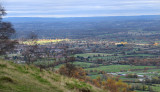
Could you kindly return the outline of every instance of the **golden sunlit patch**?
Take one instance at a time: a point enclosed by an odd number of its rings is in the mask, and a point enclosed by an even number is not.
[[[23,44],[30,45],[38,44],[42,45],[50,43],[55,43],[63,41],[69,41],[69,39],[40,39],[36,41],[34,41],[30,40],[22,42],[19,42]]]

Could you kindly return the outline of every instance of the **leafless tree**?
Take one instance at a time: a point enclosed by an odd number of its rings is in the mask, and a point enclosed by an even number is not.
[[[64,52],[63,52],[65,59],[65,67],[67,72],[66,73],[67,76],[72,77],[73,73],[76,69],[76,66],[73,64],[75,60],[75,57],[73,55],[73,50],[69,50],[69,47],[68,46],[64,46]]]
[[[22,54],[23,55],[25,60],[27,64],[30,64],[37,60],[39,56],[38,53],[38,46],[37,41],[38,37],[37,34],[36,34],[33,32],[32,32],[28,35],[28,39],[27,37],[28,41],[31,41],[33,43],[28,45],[27,45],[24,50]]]
[[[17,41],[13,40],[11,40],[11,37],[15,32],[14,28],[13,28],[11,23],[7,22],[3,22],[2,20],[3,16],[7,15],[6,14],[5,10],[2,6],[1,4],[0,6],[0,55],[6,54],[6,52],[8,52],[12,50],[14,50],[12,49],[16,46],[14,45],[17,44]]]

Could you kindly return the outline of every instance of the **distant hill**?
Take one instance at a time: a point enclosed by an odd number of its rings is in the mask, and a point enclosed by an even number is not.
[[[64,17],[60,18],[42,17],[7,17],[3,19],[4,21],[17,22],[23,22],[38,21],[49,21],[47,22],[52,21],[50,22],[55,21],[101,21],[105,19],[106,20],[133,20],[137,19],[140,20],[138,19],[143,20],[160,20],[160,15],[145,15],[141,16],[117,16],[101,17],[67,17],[65,18],[66,17],[62,18]]]
[[[39,35],[39,38],[75,38],[73,39],[81,38],[92,37],[96,37],[100,35],[111,33],[122,32],[127,32],[133,30],[138,31],[136,30],[149,31],[160,31],[160,15],[150,15],[146,16],[125,16],[105,17],[87,17],[59,18],[47,18],[27,17],[15,17],[5,18],[2,20],[12,22],[17,32],[16,38],[17,37],[26,37],[26,34],[32,31],[33,31]]]
[[[83,92],[81,91],[84,90],[90,90],[88,91],[83,91],[84,92],[102,92],[104,91],[93,86],[77,80],[72,78],[73,79],[67,77],[56,74],[51,71],[47,71],[47,70],[40,71],[40,69],[35,67],[36,66],[30,65],[31,66],[25,65],[15,64],[15,63],[3,60],[0,59],[0,92]]]

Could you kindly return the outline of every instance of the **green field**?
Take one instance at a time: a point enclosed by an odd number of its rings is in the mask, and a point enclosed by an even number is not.
[[[158,92],[160,92],[160,84],[153,84],[152,88],[154,88],[152,89]]]
[[[101,56],[108,56],[112,54],[100,53],[86,53],[84,54],[76,54],[75,57],[80,56],[81,57],[85,57],[85,58],[90,56],[91,57],[100,55]]]
[[[94,63],[92,63],[80,62],[75,62],[73,63],[77,66],[84,67],[88,67]]]
[[[107,66],[102,66],[94,68],[88,68],[85,70],[100,70],[98,71],[102,70],[108,72],[108,73],[113,72],[120,72],[124,70],[125,71],[129,71],[131,69],[138,69],[151,68],[155,68],[155,66],[138,66],[124,65],[111,65]]]

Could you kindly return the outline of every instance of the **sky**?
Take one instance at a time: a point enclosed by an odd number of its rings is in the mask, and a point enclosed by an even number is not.
[[[89,17],[108,16],[129,16],[148,15],[160,15],[160,0],[0,0],[0,1],[7,11],[7,17]]]

